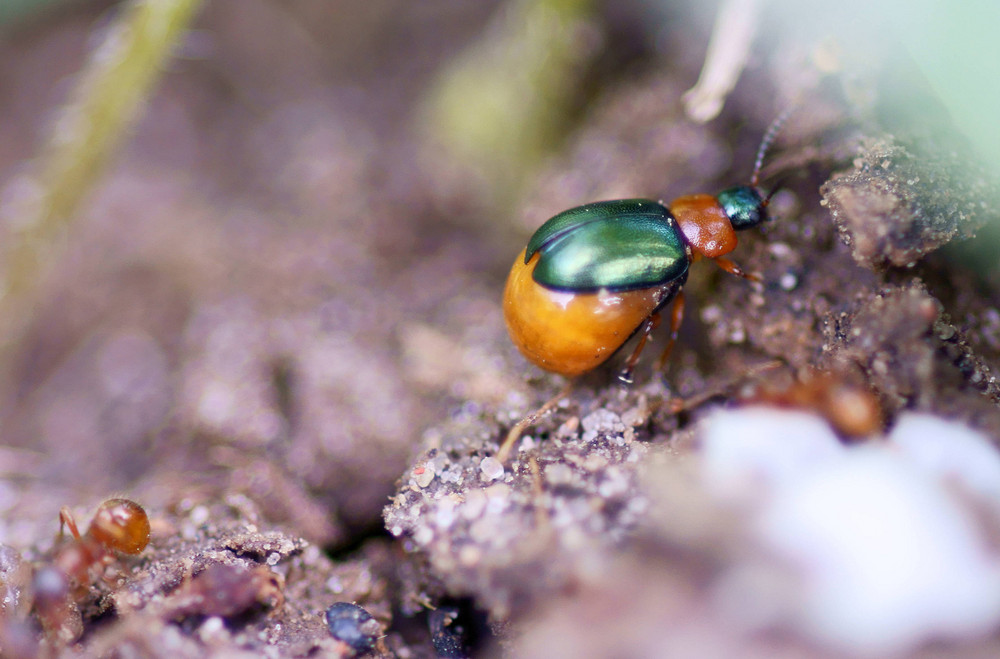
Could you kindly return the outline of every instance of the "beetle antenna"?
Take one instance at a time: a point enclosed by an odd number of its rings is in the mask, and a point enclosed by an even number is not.
[[[767,151],[771,145],[785,122],[797,107],[793,105],[783,111],[771,124],[765,133],[763,137],[757,153],[752,176],[751,177],[751,186],[756,188],[758,184],[760,170]],[[774,192],[773,191],[768,196],[768,200]]]

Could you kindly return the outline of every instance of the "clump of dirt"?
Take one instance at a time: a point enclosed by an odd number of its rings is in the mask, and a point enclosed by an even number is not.
[[[506,270],[534,228],[559,210],[599,199],[713,193],[748,180],[759,140],[779,108],[772,100],[782,78],[771,60],[751,68],[715,122],[696,126],[683,116],[678,98],[697,76],[705,33],[672,26],[668,53],[604,75],[578,125],[510,210],[490,207],[477,174],[427,152],[409,117],[439,67],[484,26],[490,6],[441,9],[387,1],[357,3],[360,24],[347,25],[324,10],[325,3],[210,5],[200,24],[212,37],[210,58],[178,61],[115,169],[90,200],[37,304],[37,315],[4,392],[0,539],[0,645],[14,656],[35,657],[43,637],[30,610],[31,571],[50,559],[61,504],[84,510],[114,491],[145,505],[153,522],[152,546],[138,557],[119,559],[73,605],[83,635],[52,655],[353,657],[358,651],[331,635],[324,614],[337,601],[363,606],[379,627],[374,656],[422,657],[509,653],[513,656],[655,654],[682,637],[690,655],[815,656],[816,648],[785,630],[749,640],[717,615],[707,583],[739,535],[685,487],[700,420],[714,408],[740,406],[766,386],[790,386],[815,369],[839,375],[875,397],[889,427],[902,411],[929,411],[1000,437],[1000,273],[994,261],[977,270],[949,249],[995,220],[995,187],[948,130],[921,150],[913,146],[928,129],[879,124],[875,107],[849,102],[837,74],[827,74],[788,121],[765,164],[763,187],[785,181],[770,202],[768,224],[741,234],[732,259],[761,279],[752,283],[697,262],[685,288],[689,309],[667,373],[653,373],[658,333],[628,388],[616,383],[621,355],[561,393],[565,381],[530,367],[509,342],[500,316],[500,295]],[[85,9],[3,44],[2,76],[25,88],[0,125],[0,143],[12,145],[0,169],[8,178],[26,156],[59,71],[42,65],[83,52],[94,15]],[[525,431],[507,464],[495,454],[514,423],[559,393],[554,410]],[[608,17],[636,43],[644,33],[620,15]]]
[[[984,202],[997,197],[995,186],[969,149],[914,153],[890,138],[877,139],[865,147],[850,173],[836,176],[822,186],[820,191],[845,242],[852,247],[852,254],[859,264],[871,267],[912,265],[920,258],[952,240],[973,237],[994,214]]]

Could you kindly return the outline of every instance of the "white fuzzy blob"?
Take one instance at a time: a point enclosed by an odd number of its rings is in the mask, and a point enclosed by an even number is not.
[[[784,620],[805,635],[841,651],[878,655],[905,651],[934,640],[961,639],[989,632],[1000,624],[1000,560],[988,542],[981,510],[971,511],[969,493],[994,505],[984,508],[997,514],[986,523],[1000,525],[1000,453],[984,436],[960,424],[925,415],[902,415],[887,441],[844,447],[822,418],[806,413],[759,407],[720,412],[706,421],[701,436],[702,476],[706,488],[722,502],[746,510],[748,534],[779,562],[774,567],[791,588],[761,590],[758,599],[775,611],[784,611]],[[725,574],[738,574],[744,566],[736,562]]]
[[[1000,508],[1000,453],[985,435],[961,424],[927,414],[903,413],[888,436],[890,444],[897,447],[916,466],[931,475],[958,484],[968,492],[975,494]]]
[[[705,421],[701,435],[702,472],[707,486],[713,494],[722,499],[738,501],[765,495],[778,484],[815,465],[822,464],[838,458],[845,450],[825,421],[812,414],[793,410],[783,410],[760,406],[749,406],[715,414]]]
[[[795,621],[814,636],[844,649],[876,653],[896,651],[930,638],[955,637],[986,632],[1000,619],[1000,564],[987,553],[984,541],[967,512],[933,479],[905,459],[877,446],[852,449],[846,457],[788,482],[762,514],[757,529],[761,540],[789,561],[789,567],[800,572],[803,602]]]

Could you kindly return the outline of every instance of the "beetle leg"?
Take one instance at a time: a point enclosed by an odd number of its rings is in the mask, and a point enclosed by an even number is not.
[[[760,277],[754,274],[745,272],[742,268],[732,261],[723,257],[715,257],[713,260],[720,268],[729,273],[753,281],[758,282],[762,281]]]
[[[542,416],[551,410],[559,401],[567,396],[571,390],[574,383],[574,380],[569,380],[565,386],[552,398],[546,402],[539,408],[526,416],[519,421],[511,428],[496,455],[496,459],[502,464],[506,463],[508,457],[515,444],[520,438],[525,429],[529,427]]]
[[[660,314],[654,311],[644,322],[639,331],[640,337],[635,348],[629,357],[623,370],[619,375],[619,380],[625,384],[630,384],[633,382],[632,373],[642,351],[652,331],[659,325],[660,319]]]
[[[685,301],[683,291],[678,291],[674,299],[670,319],[670,334],[666,346],[655,364],[658,371],[664,370],[673,348],[676,342],[680,326],[683,321]]]

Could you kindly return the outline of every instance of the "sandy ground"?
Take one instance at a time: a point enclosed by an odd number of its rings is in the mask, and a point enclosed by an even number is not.
[[[721,558],[705,537],[726,537],[726,525],[686,536],[655,511],[678,493],[660,489],[648,466],[664,456],[685,460],[697,421],[712,407],[737,405],[757,387],[789,387],[809,366],[827,371],[875,396],[888,427],[902,410],[930,411],[1000,437],[1000,312],[991,207],[997,190],[976,166],[966,142],[927,110],[884,120],[879,78],[860,102],[837,74],[789,76],[778,55],[753,62],[717,120],[704,126],[686,120],[678,100],[696,77],[709,25],[686,29],[680,12],[653,34],[632,5],[607,18],[604,47],[562,145],[504,209],[481,178],[433,149],[414,124],[415,111],[438,69],[478,37],[493,8],[480,3],[341,2],[348,23],[318,3],[214,2],[199,17],[188,55],[174,61],[126,147],[86,203],[50,276],[39,285],[37,310],[4,389],[0,492],[3,587],[23,603],[5,606],[5,653],[29,657],[39,650],[24,594],[31,566],[44,564],[54,545],[60,506],[69,505],[84,525],[99,502],[113,493],[141,501],[153,520],[152,544],[142,555],[115,562],[113,579],[97,580],[67,616],[83,622],[79,649],[87,656],[351,656],[353,651],[329,635],[322,611],[337,601],[358,602],[379,622],[378,656],[656,656],[659,647],[679,656],[825,656],[825,652],[785,629],[748,639],[724,624],[707,603],[707,577]],[[529,367],[508,342],[500,313],[500,294],[507,267],[534,227],[559,210],[595,199],[710,192],[747,181],[759,139],[784,100],[806,88],[801,108],[788,120],[764,169],[765,180],[785,182],[771,205],[772,222],[741,237],[733,258],[763,281],[754,284],[697,263],[687,287],[689,310],[673,360],[662,377],[645,357],[630,389],[615,382],[620,359],[580,380],[555,411],[530,430],[505,470],[489,460],[512,423],[559,391],[564,381]],[[34,154],[100,19],[101,4],[85,4],[44,21],[19,26],[0,42],[0,181],[12,181]],[[981,656],[997,643],[991,638],[949,649],[949,656]],[[237,603],[221,609],[208,598],[180,606],[194,588]],[[237,580],[198,578],[216,563],[229,566]],[[917,83],[908,90],[924,109],[934,104]],[[692,400],[680,414],[670,407],[676,397]]]

